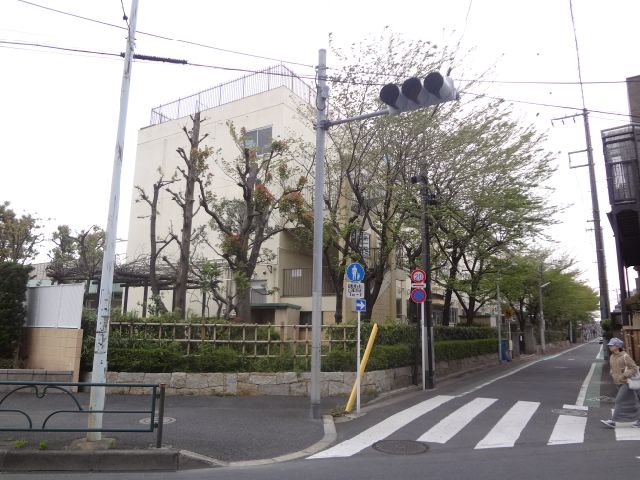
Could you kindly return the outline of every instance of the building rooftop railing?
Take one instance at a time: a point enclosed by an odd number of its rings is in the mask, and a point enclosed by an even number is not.
[[[303,100],[310,104],[315,103],[315,91],[293,72],[284,65],[277,65],[216,86],[187,97],[153,108],[151,112],[150,125],[156,125],[190,115],[236,101],[254,95],[281,87],[286,87]]]

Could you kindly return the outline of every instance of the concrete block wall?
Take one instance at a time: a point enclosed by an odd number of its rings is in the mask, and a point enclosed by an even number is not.
[[[69,371],[61,371],[38,369],[0,369],[0,381],[33,381],[56,382],[73,382],[73,372]],[[8,392],[20,386],[13,385],[0,385],[0,392]],[[57,393],[55,389],[51,389],[47,392]],[[70,388],[71,392],[76,390]]]
[[[25,360],[25,369],[41,369],[55,371],[72,371],[72,381],[77,382],[79,378],[79,372],[82,343],[83,330],[72,328],[52,328],[26,327],[23,334],[22,353]]]

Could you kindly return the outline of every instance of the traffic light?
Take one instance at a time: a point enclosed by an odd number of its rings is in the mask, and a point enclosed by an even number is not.
[[[415,77],[409,78],[403,83],[401,87],[395,84],[388,84],[383,86],[380,92],[380,100],[388,106],[390,114],[396,115],[404,112],[435,105],[442,103],[459,99],[459,95],[454,86],[453,79],[438,72],[431,72],[425,77],[423,81]]]

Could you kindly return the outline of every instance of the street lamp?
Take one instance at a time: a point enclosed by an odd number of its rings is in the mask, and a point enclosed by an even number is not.
[[[545,351],[545,324],[543,308],[543,297],[542,299],[543,292],[543,288],[547,287],[551,282],[547,282],[543,284],[540,284],[539,289],[540,313],[540,326],[541,350],[543,354]]]

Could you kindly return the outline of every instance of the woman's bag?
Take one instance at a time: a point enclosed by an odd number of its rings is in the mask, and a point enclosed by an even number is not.
[[[629,388],[633,390],[640,390],[640,370],[637,366],[633,368],[634,373],[627,378],[627,383]],[[625,375],[628,370],[632,370],[632,368],[626,365],[625,370]],[[626,363],[626,357],[625,360],[625,365]],[[629,354],[624,354],[627,356]]]
[[[630,389],[635,390],[640,390],[640,372],[636,371],[636,373],[632,376],[628,378],[628,385]]]

